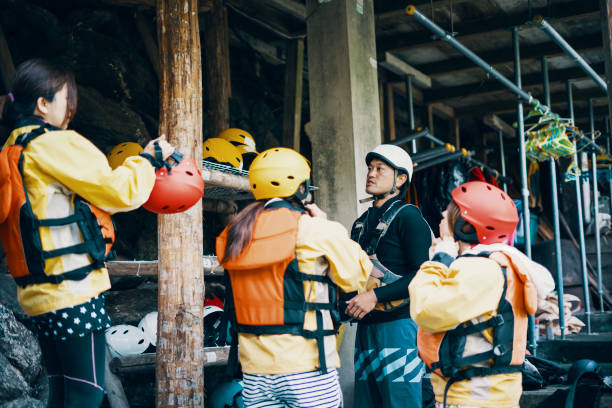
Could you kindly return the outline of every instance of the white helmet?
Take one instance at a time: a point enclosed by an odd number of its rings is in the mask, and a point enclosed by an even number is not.
[[[145,338],[148,342],[154,346],[156,346],[157,334],[157,327],[158,311],[153,311],[155,312],[150,312],[145,315],[139,322],[138,327],[143,331]]]
[[[143,331],[137,327],[132,325],[116,325],[107,329],[105,335],[112,357],[117,357],[130,355],[141,354],[147,349],[149,343],[145,338]]]
[[[410,183],[413,173],[413,164],[409,155],[405,150],[398,146],[387,144],[381,144],[372,151],[367,154],[365,160],[366,164],[369,164],[372,159],[377,158],[383,161],[395,169],[404,172],[408,175],[408,179],[407,183]]]

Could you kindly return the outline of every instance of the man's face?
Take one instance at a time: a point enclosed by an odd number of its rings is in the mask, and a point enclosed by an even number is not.
[[[366,183],[366,193],[373,195],[379,195],[387,193],[392,189],[394,181],[394,169],[381,160],[374,158],[369,162]]]

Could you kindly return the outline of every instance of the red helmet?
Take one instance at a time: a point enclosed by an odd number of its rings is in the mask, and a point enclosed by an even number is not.
[[[461,185],[452,191],[452,198],[460,210],[461,218],[455,226],[455,235],[464,242],[472,242],[469,235],[460,231],[465,222],[472,225],[476,231],[477,242],[484,244],[504,243],[515,230],[519,220],[518,213],[513,201],[505,192],[490,184],[482,181],[471,181]]]
[[[156,180],[153,189],[147,202],[143,204],[143,207],[151,212],[165,214],[177,213],[185,211],[194,205],[202,198],[204,190],[204,182],[199,168],[193,159],[185,159],[180,156],[172,155],[173,158],[181,157],[173,167],[167,166],[163,166],[156,171]]]

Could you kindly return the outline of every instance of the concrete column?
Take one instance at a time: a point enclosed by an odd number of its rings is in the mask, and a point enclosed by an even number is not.
[[[367,205],[358,205],[358,199],[366,197],[365,188],[366,167],[364,161],[366,153],[380,143],[380,116],[375,43],[373,1],[335,0],[328,1],[308,0],[307,41],[310,100],[310,108],[313,167],[313,180],[320,188],[316,196],[317,203],[333,218],[349,228],[360,213],[366,209]]]
[[[307,41],[310,100],[310,135],[312,140],[313,182],[320,187],[315,200],[331,217],[349,228],[357,217],[368,205],[358,205],[358,199],[366,197],[365,188],[366,167],[364,160],[366,153],[380,143],[380,114],[375,43],[373,0],[334,0],[328,1],[308,0]],[[355,326],[347,326],[340,350],[341,363],[340,380],[347,408],[353,407],[354,377],[353,356],[354,352]]]

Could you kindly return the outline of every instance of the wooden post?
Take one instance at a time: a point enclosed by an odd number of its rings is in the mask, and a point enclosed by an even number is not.
[[[394,88],[392,82],[387,82],[386,87],[386,94],[387,100],[386,98],[387,108],[387,127],[388,131],[387,136],[389,141],[395,140],[396,138],[395,118],[394,103]]]
[[[283,125],[282,145],[300,151],[301,121],[303,79],[304,39],[296,39],[287,41],[287,60],[285,70],[284,108]]]
[[[2,83],[5,93],[8,93],[10,84],[10,80],[13,74],[15,69],[11,54],[8,45],[7,41],[1,26],[0,27],[0,79]]]
[[[150,28],[149,24],[144,16],[140,10],[136,10],[134,14],[137,29],[144,43],[146,53],[159,81],[161,77],[161,74],[159,64],[159,52],[152,32]]]
[[[612,119],[612,90],[611,92],[612,84],[612,0],[600,0],[601,25],[603,40],[603,50],[608,90],[608,117]]]
[[[459,119],[453,119],[454,129],[454,133],[455,145],[458,150],[460,147],[460,124]]]
[[[204,299],[202,205],[198,203],[187,211],[179,214],[158,216],[159,275],[157,363],[156,368],[157,392],[157,407],[204,407],[203,305]],[[186,0],[179,2],[172,0],[157,0],[159,58],[161,71],[159,133],[167,135],[168,141],[187,157],[200,159],[202,143],[202,93],[201,54],[198,21],[198,0]]]
[[[205,89],[208,105],[207,109],[206,128],[208,137],[215,137],[230,126],[229,101],[231,93],[229,47],[229,36],[227,18],[227,11],[223,0],[213,0],[211,9],[205,16],[204,44],[205,52]]]

